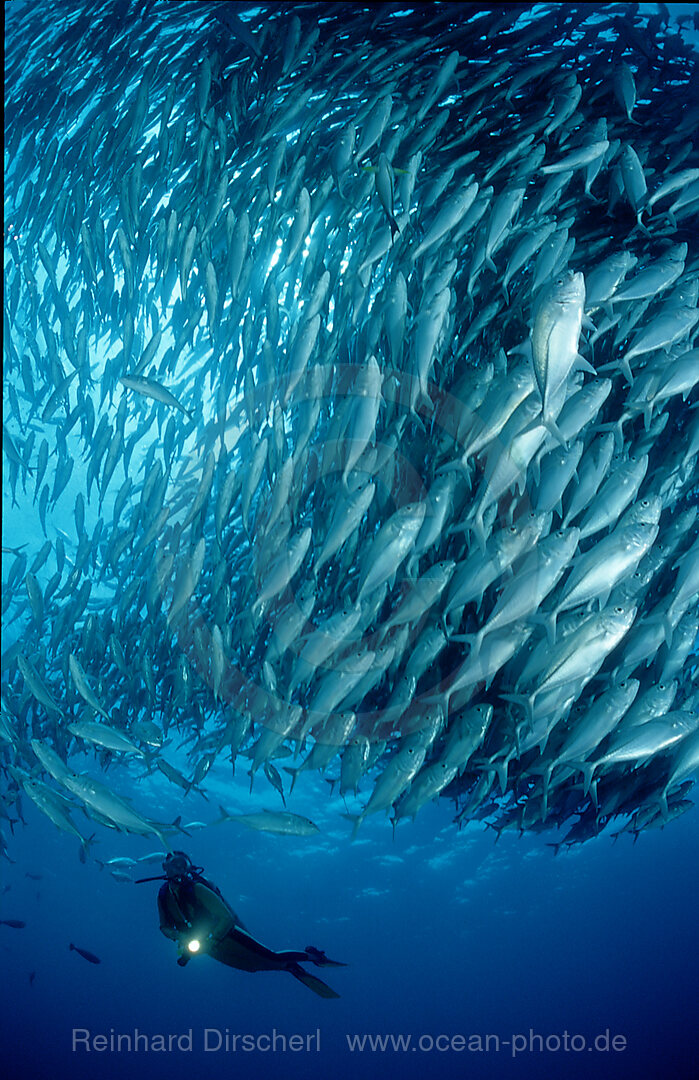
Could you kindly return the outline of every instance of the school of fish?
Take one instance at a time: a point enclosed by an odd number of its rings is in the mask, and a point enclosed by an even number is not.
[[[156,821],[118,790],[114,775],[158,777],[180,796],[206,791],[207,775],[244,771],[274,806],[219,818],[281,834],[312,835],[318,826],[291,810],[309,772],[323,773],[344,798],[354,832],[374,813],[400,823],[437,798],[455,820],[545,833],[557,850],[608,831],[638,833],[684,814],[699,766],[698,630],[699,626],[699,233],[698,80],[695,50],[661,5],[593,5],[345,4],[241,5],[143,0],[49,3],[6,8],[3,623],[1,753],[3,847],[26,798],[87,850],[95,825],[174,842],[181,822]]]

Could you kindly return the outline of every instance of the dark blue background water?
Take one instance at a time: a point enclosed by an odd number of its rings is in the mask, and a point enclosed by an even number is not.
[[[16,865],[3,864],[2,915],[27,920],[24,931],[0,927],[5,993],[2,1040],[8,1078],[41,1076],[106,1077],[264,1076],[297,1077],[451,1076],[488,1077],[673,1077],[684,1080],[699,1076],[698,973],[699,822],[695,813],[641,837],[635,847],[626,835],[615,843],[607,836],[557,857],[540,841],[504,834],[498,843],[475,825],[457,834],[446,806],[427,808],[418,823],[398,829],[395,843],[385,821],[367,821],[357,842],[349,844],[344,822],[319,841],[259,835],[229,824],[194,835],[186,846],[223,890],[253,933],[275,948],[316,945],[351,965],[326,975],[343,997],[323,1002],[284,973],[243,974],[201,956],[180,970],[174,945],[159,934],[155,901],[158,884],[123,885],[92,863],[79,863],[75,844],[29,810],[30,829],[20,833],[10,849]],[[349,1053],[347,1034],[498,1035],[503,1041],[532,1030],[542,1036],[621,1034],[628,1044],[624,1052],[524,1052],[513,1058],[509,1045],[488,1053],[419,1050]],[[193,1052],[72,1052],[73,1028],[99,1033],[183,1033],[193,1028]],[[241,1033],[320,1033],[320,1052],[203,1052],[204,1028]],[[103,833],[98,858],[153,851],[152,842]],[[103,963],[95,967],[67,948],[70,940],[99,954]],[[43,875],[39,882],[24,877],[26,871]]]

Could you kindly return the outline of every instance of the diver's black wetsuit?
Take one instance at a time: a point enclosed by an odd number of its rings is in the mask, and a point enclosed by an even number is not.
[[[226,965],[250,972],[265,970],[283,970],[289,972],[320,996],[330,998],[340,996],[323,982],[299,966],[299,961],[310,961],[319,965],[343,966],[328,960],[314,948],[307,951],[275,951],[268,948],[249,935],[233,910],[224,899],[218,888],[195,871],[190,871],[186,876],[166,881],[158,892],[158,906],[161,932],[180,944],[179,965],[184,966],[191,958],[187,943],[195,938],[199,941],[201,950]],[[320,964],[316,956],[324,957]]]
[[[182,933],[194,930],[212,934],[217,937],[223,936],[232,925],[242,926],[235,913],[225,901],[219,889],[197,872],[191,871],[180,879],[166,881],[161,887],[158,894],[158,907],[160,918],[160,928],[163,933],[174,940],[178,940]]]

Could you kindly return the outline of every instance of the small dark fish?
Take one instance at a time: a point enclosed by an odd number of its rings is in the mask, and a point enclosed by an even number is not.
[[[26,927],[26,923],[24,921],[13,919],[0,919],[0,925],[4,925],[16,929],[22,929]]]
[[[42,875],[29,872],[26,872],[24,876],[34,881],[38,881],[42,880]]]
[[[33,972],[30,972],[28,977],[30,986],[31,985],[33,985],[34,980],[36,976],[36,971],[31,971]]]
[[[100,964],[101,962],[100,958],[88,950],[83,949],[70,942],[69,951],[75,951],[87,961],[93,964]]]

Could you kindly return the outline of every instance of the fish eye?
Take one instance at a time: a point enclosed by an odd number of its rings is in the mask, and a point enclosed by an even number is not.
[[[615,608],[615,612],[619,614],[621,614],[622,613],[624,609],[620,606],[616,606]]]
[[[513,525],[509,527],[509,531],[512,535],[517,533],[517,527]]]

